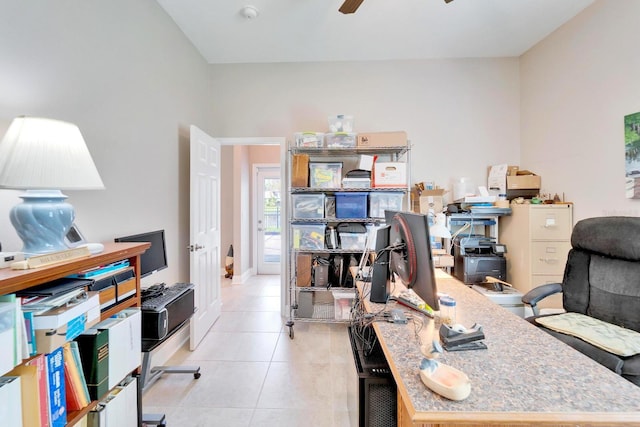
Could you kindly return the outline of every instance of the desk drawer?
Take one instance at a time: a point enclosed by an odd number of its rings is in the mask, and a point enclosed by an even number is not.
[[[571,211],[569,207],[565,206],[551,206],[541,205],[543,206],[531,208],[530,224],[531,240],[569,240],[572,228],[571,219]]]
[[[542,300],[537,306],[541,309],[562,309],[563,307],[562,293],[558,293],[548,297]],[[534,275],[531,280],[532,288],[534,288],[545,284],[556,283],[562,283],[563,275]]]
[[[532,274],[563,275],[568,253],[571,247],[570,242],[566,241],[544,241],[540,242],[532,242],[531,260]]]

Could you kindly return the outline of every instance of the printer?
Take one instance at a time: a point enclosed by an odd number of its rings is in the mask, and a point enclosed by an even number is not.
[[[466,235],[464,236],[457,236],[454,241],[454,276],[459,280],[466,284],[471,285],[485,281],[486,276],[491,276],[501,280],[506,281],[506,260],[504,256],[506,252],[506,246],[495,242],[494,238],[477,235]]]

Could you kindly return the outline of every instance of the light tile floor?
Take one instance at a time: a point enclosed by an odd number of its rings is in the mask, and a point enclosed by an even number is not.
[[[246,284],[232,285],[230,279],[223,279],[222,292],[222,314],[196,350],[181,349],[169,360],[168,365],[200,365],[202,376],[197,381],[189,374],[164,375],[143,394],[144,413],[166,413],[167,427],[207,427],[212,426],[237,427],[308,427],[354,427],[358,425],[357,402],[357,377],[345,324],[298,322],[294,325],[294,339],[289,339],[289,328],[285,326],[286,319],[280,315],[281,276],[254,276]]]

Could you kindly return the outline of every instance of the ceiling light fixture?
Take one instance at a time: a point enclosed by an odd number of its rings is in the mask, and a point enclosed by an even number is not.
[[[249,20],[255,19],[259,14],[259,13],[258,9],[254,6],[250,5],[246,5],[240,10],[240,14],[245,18]]]

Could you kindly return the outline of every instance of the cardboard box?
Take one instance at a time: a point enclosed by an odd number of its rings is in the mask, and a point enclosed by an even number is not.
[[[407,134],[403,131],[393,131],[391,132],[383,132],[361,133],[357,133],[357,147],[386,147],[407,146]]]
[[[374,164],[373,183],[373,188],[390,188],[407,187],[407,165],[403,162],[377,162]]]
[[[432,257],[434,265],[434,267],[439,268],[454,267],[454,257],[451,255],[438,255],[434,254]]]
[[[541,177],[537,175],[533,174],[527,175],[519,174],[523,171],[518,171],[518,175],[512,176],[507,176],[507,190],[534,189],[539,190],[541,187]]]
[[[300,253],[296,255],[296,285],[299,287],[306,287],[311,286],[311,275],[312,255]]]
[[[291,183],[292,187],[308,187],[309,183],[309,155],[305,154],[294,154],[292,157],[292,170]]]
[[[434,213],[439,213],[443,211],[444,207],[444,199],[445,189],[434,189],[432,190],[422,190],[422,191],[419,197],[419,212],[423,214],[428,214],[431,209]]]
[[[124,271],[114,274],[114,281],[116,285],[116,297],[118,302],[121,302],[136,295],[137,290],[136,285],[137,285],[136,280],[135,272],[132,267]]]

